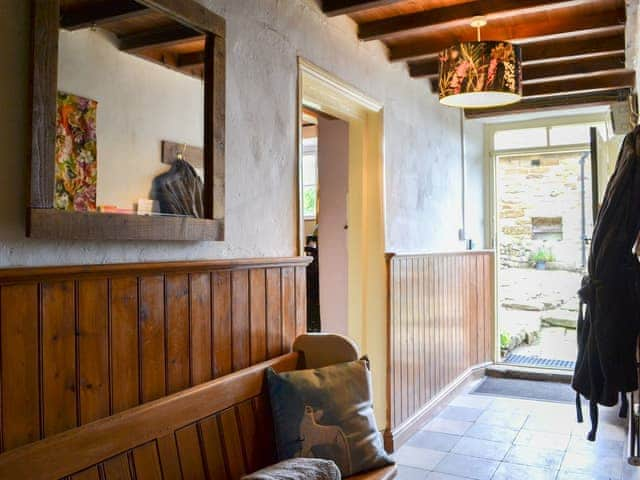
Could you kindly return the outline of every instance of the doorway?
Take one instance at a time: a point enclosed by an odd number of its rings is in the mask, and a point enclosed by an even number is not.
[[[349,128],[349,122],[305,107],[302,116],[302,185],[304,234],[305,238],[304,253],[314,258],[307,271],[307,314],[308,330],[312,332],[327,331],[344,334],[348,334],[348,230]]]
[[[370,358],[374,379],[374,402],[381,407],[376,409],[378,425],[385,425],[386,395],[386,326],[387,298],[384,217],[383,105],[330,73],[299,57],[298,98],[299,177],[298,188],[298,242],[301,255],[316,236],[318,276],[319,330],[323,332],[342,333],[351,337]],[[316,166],[311,160],[314,142],[316,146]],[[310,140],[314,127],[316,139]]]
[[[496,130],[493,137],[494,201],[494,229],[497,269],[497,326],[500,361],[509,365],[562,369],[573,369],[577,350],[576,330],[579,304],[577,293],[583,276],[586,272],[590,241],[600,192],[598,186],[597,137],[606,134],[605,122],[587,122],[575,124],[556,124]]]

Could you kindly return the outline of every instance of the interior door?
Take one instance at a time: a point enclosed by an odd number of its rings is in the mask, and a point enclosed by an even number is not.
[[[347,210],[349,151],[349,124],[343,120],[320,117],[318,123],[318,242],[321,326],[322,331],[336,333],[347,334],[348,326],[348,260],[347,237],[348,233]]]

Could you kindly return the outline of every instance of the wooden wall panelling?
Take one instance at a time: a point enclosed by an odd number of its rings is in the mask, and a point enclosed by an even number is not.
[[[296,314],[295,325],[296,330],[295,331],[296,336],[307,332],[307,303],[306,280],[306,268],[302,267],[295,267],[295,273],[296,277],[295,280],[295,310]]]
[[[388,388],[390,429],[387,436],[393,438],[394,432],[406,432],[433,401],[472,372],[476,366],[493,361],[495,338],[493,298],[493,254],[489,252],[465,252],[457,254],[388,255],[389,315],[389,373]]]
[[[282,291],[281,295],[282,303],[282,338],[295,338],[296,334],[296,307],[295,284],[295,270],[292,266],[281,269],[281,285]],[[282,353],[290,351],[290,346],[283,343],[281,347]]]
[[[211,307],[211,275],[207,273],[192,273],[190,277],[190,346],[191,384],[199,384],[212,378],[213,366],[212,337],[213,333]]]
[[[44,283],[42,287],[41,340],[42,398],[48,400],[42,404],[43,410],[43,435],[48,436],[75,427],[77,423],[76,382],[76,366],[75,349],[76,335],[74,292],[74,282],[70,281]]]
[[[270,268],[266,270],[266,291],[267,313],[267,358],[273,358],[279,355],[282,351],[282,318],[281,320],[282,311],[281,307],[282,303],[281,292],[281,278],[280,269]]]
[[[290,349],[295,336],[306,329],[306,258],[274,259],[12,269],[0,269],[0,451],[6,451],[105,417],[277,356]],[[168,437],[157,442],[157,451],[166,451],[160,466],[166,478],[171,478],[179,468],[177,445]],[[91,477],[96,472],[89,470],[74,474]],[[138,453],[131,451],[133,464]],[[248,430],[251,424],[239,423]],[[253,406],[263,408],[262,402]]]
[[[190,359],[190,331],[189,276],[185,274],[172,274],[165,277],[166,313],[166,344],[167,394],[173,393],[188,387],[191,383],[190,374],[191,370]]]
[[[213,272],[212,277],[213,299],[213,336],[214,376],[215,378],[232,372],[233,354],[232,345],[235,341],[232,335],[231,320],[231,272]]]
[[[166,380],[165,375],[166,371],[165,356],[165,305],[164,276],[146,276],[140,278],[139,329],[140,375],[140,398],[143,403],[166,395]]]
[[[232,293],[231,312],[231,338],[233,339],[232,360],[232,368],[234,371],[248,367],[251,363],[250,326],[249,308],[250,304],[249,291],[249,275],[247,271],[236,271],[232,273],[231,295]]]
[[[37,285],[28,284],[7,286],[0,289],[1,352],[2,364],[2,398],[0,403],[3,424],[2,435],[2,446],[4,450],[10,449],[26,443],[32,442],[41,438],[40,413],[39,322],[39,289]]]
[[[111,318],[110,327],[111,349],[110,355],[111,361],[111,398],[112,414],[128,409],[140,403],[139,392],[139,369],[138,294],[138,282],[136,277],[114,278],[111,282]]]
[[[77,292],[78,323],[77,356],[79,396],[79,405],[78,424],[84,424],[109,415],[110,411],[109,372],[109,282],[105,279],[84,279],[78,281]]]
[[[256,363],[266,360],[267,356],[267,330],[266,299],[266,272],[263,268],[249,271],[250,309],[250,322],[251,336],[250,340],[251,350],[251,362]],[[306,276],[304,281],[306,282]]]

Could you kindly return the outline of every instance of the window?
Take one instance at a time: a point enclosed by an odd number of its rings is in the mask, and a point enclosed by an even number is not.
[[[495,132],[494,137],[494,150],[508,150],[534,148],[567,145],[577,145],[588,144],[590,141],[590,127],[596,127],[603,138],[607,138],[606,126],[604,122],[594,122],[589,123],[558,125],[547,127],[541,127],[517,129],[500,130]]]
[[[563,240],[563,226],[562,217],[532,217],[532,239],[537,240]]]
[[[305,220],[312,220],[316,218],[317,212],[318,178],[317,165],[317,137],[303,139],[303,212]]]
[[[547,136],[546,127],[542,127],[538,128],[534,128],[507,130],[499,131],[495,133],[494,142],[495,149],[499,150],[525,148],[538,147],[543,147],[547,146]]]
[[[562,125],[549,128],[549,141],[550,145],[563,145],[582,144],[590,142],[590,127],[597,127],[603,137],[607,136],[604,123],[589,125],[591,124]]]

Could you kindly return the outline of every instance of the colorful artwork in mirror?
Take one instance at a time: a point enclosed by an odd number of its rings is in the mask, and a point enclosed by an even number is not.
[[[98,102],[80,96],[62,92],[58,92],[57,99],[55,165],[55,190],[54,207],[61,210],[82,212],[96,211],[97,163],[96,117]]]

